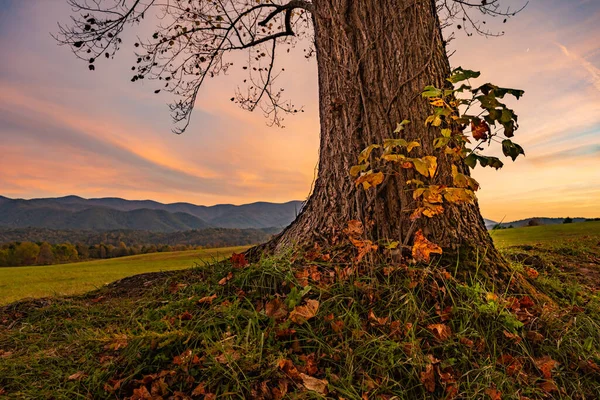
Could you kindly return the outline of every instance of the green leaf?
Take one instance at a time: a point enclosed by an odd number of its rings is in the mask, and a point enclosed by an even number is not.
[[[480,72],[476,71],[468,70],[463,70],[461,67],[457,67],[457,68],[453,70],[451,75],[447,80],[452,83],[456,83],[472,78],[476,78],[480,76]]]
[[[429,85],[425,87],[423,93],[422,91],[422,96],[427,98],[434,97],[442,97],[442,90],[438,89],[433,86]]]
[[[523,148],[519,145],[515,143],[508,139],[506,139],[502,141],[502,149],[505,156],[510,157],[514,162],[520,154],[525,154]]]
[[[477,156],[474,154],[472,153],[464,159],[465,164],[472,169],[473,169],[476,167],[477,163]]]

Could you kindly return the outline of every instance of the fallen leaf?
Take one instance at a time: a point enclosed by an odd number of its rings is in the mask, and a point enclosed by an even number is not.
[[[217,298],[217,296],[216,294],[212,294],[214,295],[204,297],[198,300],[198,304],[212,304],[213,300]]]
[[[451,328],[448,326],[444,324],[432,324],[427,326],[427,330],[428,328],[438,340],[443,341],[447,340],[452,334]]]
[[[180,315],[179,318],[179,319],[183,321],[187,320],[191,320],[193,317],[193,315],[187,311],[186,311]]]
[[[276,298],[266,303],[265,307],[265,311],[266,315],[277,320],[281,319],[287,316],[288,312],[287,308],[283,302],[278,298]]]
[[[218,284],[222,286],[224,285],[233,278],[233,273],[231,272],[229,272],[227,276],[221,279],[218,283]]]
[[[425,387],[428,392],[433,393],[435,390],[435,376],[433,366],[432,364],[427,364],[425,371],[421,372],[420,375],[420,380],[421,382]]]
[[[194,397],[206,394],[205,388],[205,384],[204,383],[200,383],[200,384],[196,386],[196,388],[192,391],[191,395]]]
[[[542,374],[545,379],[552,379],[552,371],[556,365],[560,364],[549,356],[545,356],[534,360],[536,365],[540,370]]]
[[[363,234],[364,232],[364,228],[362,222],[357,220],[352,220],[347,223],[347,228],[344,229],[344,233],[349,236],[352,237],[357,237]]]
[[[85,372],[79,371],[71,375],[66,379],[69,381],[73,381],[80,380],[85,377],[87,377],[87,375]]]
[[[287,359],[280,359],[277,364],[279,368],[291,378],[291,379],[296,380],[300,380],[301,378],[300,373],[291,360]]]
[[[371,311],[370,309],[368,317],[370,321],[375,323],[376,324],[380,325],[384,325],[387,323],[388,319],[387,317],[376,317],[372,309]]]
[[[532,299],[528,296],[525,296],[519,300],[520,307],[524,309],[530,308],[534,306],[535,304]]]
[[[354,246],[358,249],[357,262],[360,262],[365,255],[372,251],[376,251],[378,249],[378,245],[374,244],[371,240],[358,240],[351,238],[350,239],[350,240]]]
[[[294,329],[286,328],[288,329],[283,329],[276,331],[276,337],[281,338],[285,337],[289,337],[293,336],[296,332],[296,330]]]
[[[490,397],[491,400],[502,400],[502,393],[496,389],[494,388],[488,388],[484,391],[486,395]]]
[[[174,357],[172,363],[176,365],[183,365],[188,363],[192,358],[192,350],[188,349],[179,355]]]
[[[516,343],[515,344],[521,343],[522,339],[519,335],[511,333],[505,330],[503,332],[504,336],[511,340],[512,340]]]
[[[309,390],[314,391],[322,395],[326,395],[328,393],[327,386],[329,381],[318,379],[302,373],[299,374],[302,380],[303,385]]]
[[[421,230],[420,230],[415,233],[415,238],[414,243],[412,249],[412,255],[414,259],[418,262],[424,262],[426,263],[430,261],[430,254],[433,253],[442,254],[442,249],[438,245],[433,243],[426,239]]]
[[[528,277],[532,279],[536,279],[539,275],[539,272],[532,268],[526,266],[525,271]]]
[[[316,300],[310,299],[306,301],[306,305],[298,306],[295,307],[290,314],[289,319],[298,324],[301,324],[314,317],[317,313],[319,306],[319,302]]]
[[[474,343],[473,341],[465,337],[461,337],[463,338],[460,338],[460,343],[470,348],[473,347]]]
[[[169,291],[173,294],[177,293],[180,290],[188,286],[187,285],[187,284],[172,282],[169,286]]]
[[[243,267],[248,265],[248,261],[246,260],[245,255],[244,253],[238,253],[240,254],[233,253],[230,259],[234,267],[239,268]]]
[[[559,390],[556,384],[553,380],[545,380],[545,381],[538,383],[538,387],[543,391],[547,393],[549,393],[554,392]]]
[[[528,331],[526,334],[526,338],[534,343],[539,343],[543,342],[544,338],[544,336],[538,332],[534,331]]]

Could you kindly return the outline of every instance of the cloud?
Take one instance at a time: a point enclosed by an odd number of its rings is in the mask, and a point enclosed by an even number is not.
[[[557,42],[556,44],[566,56],[574,60],[589,73],[590,77],[589,78],[591,83],[595,86],[598,91],[600,91],[600,68],[598,68],[590,62],[578,55],[573,52],[570,52],[567,47]]]

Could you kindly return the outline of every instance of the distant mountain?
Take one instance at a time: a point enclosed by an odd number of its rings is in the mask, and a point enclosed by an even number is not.
[[[206,228],[210,227],[219,228],[254,229],[277,228],[282,229],[293,221],[300,210],[302,203],[297,201],[280,204],[261,202],[237,206],[228,204],[207,207],[186,203],[165,204],[149,200],[133,201],[117,198],[108,198],[86,199],[76,196],[25,200],[21,199],[10,199],[0,195],[0,226],[8,228],[19,228],[32,227],[56,229],[101,230],[145,230],[159,232],[172,232]]]
[[[487,229],[489,230],[493,228],[493,227],[497,225],[497,222],[492,220],[486,219],[484,217],[484,222]]]
[[[511,226],[515,228],[520,227],[527,226],[531,220],[536,220],[541,225],[549,225],[562,224],[565,218],[534,217],[535,218],[530,218],[509,222],[505,222],[499,225],[502,227],[507,227]],[[572,218],[574,223],[586,221],[586,218]]]

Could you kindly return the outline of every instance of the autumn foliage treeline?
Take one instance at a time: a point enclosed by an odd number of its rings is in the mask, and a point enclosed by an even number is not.
[[[48,265],[81,261],[97,259],[105,259],[140,254],[189,250],[199,248],[202,246],[182,245],[173,246],[167,245],[158,246],[154,245],[137,245],[127,246],[123,241],[116,246],[109,244],[104,244],[88,245],[80,243],[75,244],[67,243],[51,245],[47,242],[36,243],[32,242],[13,242],[2,245],[0,249],[0,267],[13,266],[40,265]]]

